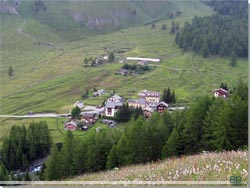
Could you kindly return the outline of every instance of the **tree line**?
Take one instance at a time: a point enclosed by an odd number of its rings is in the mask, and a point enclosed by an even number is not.
[[[4,139],[1,151],[1,157],[2,164],[0,165],[5,167],[1,170],[5,169],[10,172],[11,171],[19,169],[23,171],[27,170],[31,162],[37,159],[44,157],[49,154],[51,145],[52,145],[52,141],[48,127],[46,121],[42,121],[38,123],[31,122],[29,128],[25,128],[25,126],[20,126],[16,125],[11,128],[9,136]]]
[[[146,71],[150,71],[150,67],[147,65],[142,65],[144,66],[138,65],[132,65],[125,63],[122,67],[122,69],[130,70],[131,71],[135,71],[137,73],[142,73]]]
[[[51,155],[46,163],[46,167],[44,171],[44,180],[58,180],[88,172],[94,172],[113,168],[123,166],[160,160],[168,157],[199,153],[203,151],[209,151],[232,150],[243,149],[247,147],[248,113],[248,90],[247,85],[240,80],[238,85],[233,91],[230,98],[216,98],[206,96],[202,97],[192,104],[190,108],[182,111],[164,112],[163,114],[155,113],[146,121],[140,114],[137,119],[131,118],[130,122],[126,128],[122,131],[118,129],[104,129],[97,133],[93,132],[83,138],[74,138],[71,132],[68,131],[65,143],[60,150],[54,145]]]
[[[99,132],[91,132],[83,138],[78,137],[74,138],[72,132],[68,131],[62,148],[60,148],[55,145],[53,145],[51,154],[45,164],[41,176],[40,175],[41,180],[61,180],[74,175],[81,174],[87,172],[94,172],[104,170],[106,169],[106,163],[109,152],[114,144],[118,139],[121,133],[115,129],[104,129]]]
[[[168,86],[167,90],[166,88],[163,90],[162,101],[166,102],[167,104],[172,103],[176,103],[176,99],[174,89],[172,93],[171,90]]]
[[[203,55],[203,57],[207,57],[210,55],[218,55],[222,57],[230,56],[232,60],[232,63],[234,66],[236,57],[247,57],[248,52],[248,45],[247,41],[248,37],[247,12],[247,1],[209,1],[208,4],[213,7],[217,14],[211,16],[201,17],[194,17],[191,23],[186,22],[184,26],[181,31],[176,33],[175,41],[177,45],[185,51],[190,50],[194,51],[196,53]]]

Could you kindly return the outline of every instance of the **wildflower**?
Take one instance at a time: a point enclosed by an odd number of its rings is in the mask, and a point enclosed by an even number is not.
[[[238,170],[240,166],[240,165],[241,164],[237,163],[235,165]]]

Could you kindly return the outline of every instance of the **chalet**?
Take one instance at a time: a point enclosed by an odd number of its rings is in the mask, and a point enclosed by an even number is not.
[[[127,103],[128,101],[128,106],[136,108],[140,108],[138,107],[144,108],[146,105],[146,99],[144,98],[140,98],[138,99],[128,99]]]
[[[77,105],[80,109],[84,107],[82,106],[84,106],[82,101],[76,101],[76,103],[74,103],[75,108]]]
[[[117,103],[122,102],[123,102],[123,98],[117,95],[113,95],[112,97],[108,98],[108,102],[119,102]]]
[[[146,107],[155,107],[160,101],[160,93],[155,91],[154,91],[142,90],[144,91],[140,91],[138,94],[140,97],[145,98],[146,102]]]
[[[154,108],[147,107],[145,108],[143,108],[143,114],[145,118],[149,118],[152,114],[154,110],[152,109]]]
[[[216,89],[212,92],[214,93],[214,97],[222,97],[226,98],[228,95],[228,91],[222,88],[218,88],[220,89]]]
[[[84,112],[82,115],[82,117],[81,121],[86,124],[91,124],[91,125],[95,123],[96,121],[97,114],[95,113],[88,112]]]
[[[156,105],[156,108],[157,112],[162,113],[168,108],[168,104],[163,101],[160,102],[160,103]]]
[[[77,129],[77,125],[74,121],[70,121],[70,122],[65,123],[64,128],[64,130],[69,130],[73,131]]]
[[[105,116],[114,117],[115,113],[121,108],[123,104],[122,102],[118,102],[108,101],[107,103],[106,101],[105,110]]]
[[[103,89],[101,89],[93,93],[93,95],[94,97],[103,95],[103,93],[104,95],[106,91]]]

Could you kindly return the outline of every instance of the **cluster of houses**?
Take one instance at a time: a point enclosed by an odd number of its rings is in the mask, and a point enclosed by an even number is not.
[[[64,124],[64,129],[67,130],[74,130],[78,129],[78,125],[80,122],[80,129],[82,130],[86,130],[90,127],[96,122],[100,115],[102,116],[109,117],[114,117],[116,112],[121,109],[121,108],[125,102],[124,98],[116,94],[107,99],[107,100],[104,107],[99,108],[94,111],[85,111],[81,112],[80,117],[80,121],[77,123],[70,118],[69,117],[69,121]],[[127,100],[128,106],[136,108],[142,107],[143,113],[145,117],[146,118],[150,117],[153,112],[156,111],[160,113],[164,112],[168,107],[168,106],[169,105],[164,102],[160,102],[160,93],[155,91],[151,91],[143,90],[145,91],[140,91],[138,94],[139,98],[137,99],[129,99]],[[112,120],[103,119],[102,123],[106,124],[112,128],[116,126],[116,122]],[[83,108],[83,103],[78,101],[74,104],[74,106],[78,106],[79,108]],[[99,90],[93,95],[98,96],[99,96],[103,94],[104,90]]]
[[[91,126],[98,120],[99,116],[114,117],[116,112],[121,109],[121,108],[125,102],[124,98],[116,94],[107,99],[105,106],[96,108],[96,110],[88,111],[81,112],[80,117],[80,130],[87,130]],[[154,91],[143,90],[138,93],[138,99],[127,99],[127,103],[129,107],[140,108],[142,109],[145,118],[149,118],[152,114],[154,112],[162,113],[168,109],[169,105],[163,101],[160,101],[160,92]],[[213,90],[214,97],[220,97],[224,98],[228,97],[228,91],[222,88]],[[75,130],[79,127],[76,122],[69,118],[69,121],[65,123],[64,130]],[[102,123],[107,125],[111,127],[111,128],[115,127],[116,123],[114,120],[102,119]],[[99,96],[105,93],[105,90],[102,89],[95,92],[94,95]],[[78,107],[83,109],[83,103],[78,101],[73,105]]]
[[[84,131],[89,129],[89,127],[91,127],[98,119],[98,115],[97,113],[89,112],[81,112],[80,116],[80,120],[77,122],[74,120],[70,118],[69,117],[69,121],[64,124],[64,128],[65,130],[69,130],[73,131],[79,128],[79,129]],[[80,125],[80,126],[78,125],[79,123]]]

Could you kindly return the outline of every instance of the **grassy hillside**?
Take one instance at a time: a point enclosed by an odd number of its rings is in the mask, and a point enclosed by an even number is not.
[[[182,13],[180,16],[173,19],[166,19],[156,23],[156,29],[151,29],[151,25],[143,26],[136,26],[105,34],[92,36],[86,36],[80,40],[69,42],[67,38],[63,38],[60,32],[55,32],[57,29],[48,23],[43,22],[37,18],[31,19],[28,14],[26,17],[1,15],[2,22],[1,43],[1,78],[0,82],[1,88],[1,114],[13,113],[20,114],[25,114],[31,110],[35,112],[53,111],[56,112],[68,112],[68,106],[72,104],[79,99],[86,89],[91,89],[94,87],[109,90],[115,89],[117,93],[127,97],[134,97],[139,90],[144,89],[156,90],[162,92],[165,87],[170,87],[175,90],[178,102],[189,102],[197,97],[207,94],[211,95],[214,88],[218,87],[221,82],[226,82],[229,88],[235,86],[239,78],[247,79],[247,59],[239,59],[237,66],[233,68],[229,64],[229,59],[216,57],[205,59],[189,52],[184,54],[177,46],[174,41],[174,35],[169,33],[172,21],[179,22],[181,28],[185,21],[190,21],[196,15],[205,16],[214,13],[208,7],[198,1],[174,1],[176,6],[178,5]],[[124,77],[114,74],[123,66],[117,62],[128,56],[137,56],[144,57],[161,58],[161,63],[151,72],[141,75]],[[116,63],[95,67],[83,67],[83,59],[86,57],[96,57],[105,53],[104,48],[115,51],[120,50],[124,53],[114,53],[117,59]],[[97,104],[103,101],[102,97],[94,99],[89,99],[83,102],[86,104]],[[8,77],[8,70],[9,66],[13,66],[14,72],[14,77]],[[151,6],[150,1],[138,11],[144,12]],[[74,33],[77,32],[74,29],[64,32],[73,40],[75,36],[70,36],[70,32]],[[126,3],[131,6],[139,7],[140,3],[139,1],[135,3]],[[167,24],[167,30],[161,30],[162,24]],[[54,2],[49,2],[51,10],[55,6]],[[77,3],[73,3],[69,6],[76,7]],[[149,17],[153,19],[157,16],[152,14]],[[165,4],[173,1],[163,1]],[[60,6],[57,11],[61,10],[63,6]],[[94,7],[96,3],[92,4],[88,5]],[[161,7],[154,6],[155,10]],[[55,16],[60,15],[55,12]]]
[[[242,181],[246,182],[248,174],[247,171],[247,151],[230,151],[228,152],[208,153],[204,153],[196,155],[190,156],[184,156],[180,158],[175,158],[167,159],[163,161],[159,162],[142,165],[136,165],[127,167],[123,167],[117,170],[112,170],[104,172],[85,174],[71,179],[69,180],[76,181],[142,181],[216,181],[230,181],[230,176],[238,176],[242,177]]]
[[[0,138],[0,149],[2,145],[4,138],[9,135],[9,133],[11,129],[14,125],[18,125],[20,126],[24,125],[27,129],[28,128],[31,122],[39,123],[41,121],[46,121],[53,141],[53,143],[64,142],[65,140],[65,136],[68,132],[64,130],[64,122],[67,120],[64,118],[0,118],[0,133],[1,131]],[[81,137],[94,131],[97,127],[101,127],[103,129],[108,129],[110,128],[106,125],[99,122],[96,122],[94,126],[89,130],[87,132],[78,130],[79,131],[74,131],[72,132],[75,137]],[[119,124],[119,129],[123,129],[127,124],[121,124],[123,123]]]
[[[62,0],[58,1],[41,0],[29,1],[22,1],[17,5],[15,5],[13,0],[8,0],[9,5],[13,5],[22,18],[34,20],[48,27],[58,34],[57,35],[68,41],[76,40],[90,35],[101,34],[116,30],[122,28],[124,28],[139,24],[142,24],[151,20],[163,18],[167,18],[168,13],[180,11],[179,3],[173,0],[163,1],[158,1],[157,3],[150,1],[123,1],[66,1]]]

